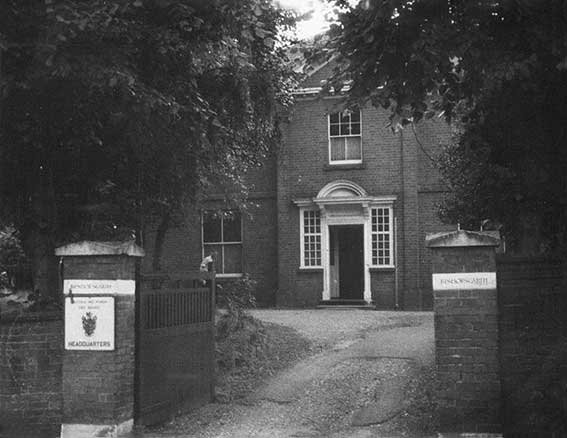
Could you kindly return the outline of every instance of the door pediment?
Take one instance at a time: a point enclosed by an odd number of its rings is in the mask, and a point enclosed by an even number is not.
[[[366,191],[362,187],[355,183],[347,180],[338,180],[330,183],[324,186],[319,192],[315,199],[321,200],[327,198],[349,198],[366,197],[367,195]]]

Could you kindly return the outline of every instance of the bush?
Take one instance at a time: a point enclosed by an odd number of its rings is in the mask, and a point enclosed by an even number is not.
[[[248,368],[259,361],[263,360],[266,347],[266,337],[263,324],[248,314],[247,310],[256,306],[254,294],[256,287],[256,282],[250,279],[248,275],[244,275],[242,278],[226,282],[217,286],[217,307],[222,310],[216,324],[216,359],[218,370],[221,376],[228,376]],[[225,382],[225,389],[217,388],[217,393],[226,395],[217,397],[221,399],[231,398],[226,394],[231,392],[230,383]]]
[[[221,284],[217,285],[217,307],[226,311],[221,317],[217,325],[217,335],[223,337],[230,333],[243,327],[246,315],[246,310],[256,306],[255,293],[257,283],[246,274],[241,278]]]
[[[0,227],[0,289],[12,289],[16,286],[14,282],[14,278],[19,265],[23,262],[25,258],[20,239],[15,228],[11,226]]]
[[[32,290],[32,283],[28,265],[17,230],[12,226],[0,226],[0,315],[6,316],[11,315],[17,315],[23,312],[36,312],[56,310],[60,310],[62,306],[57,297],[43,296],[37,291]]]

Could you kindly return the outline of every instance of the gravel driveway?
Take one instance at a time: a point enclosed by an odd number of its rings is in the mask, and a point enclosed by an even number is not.
[[[351,309],[305,309],[297,310],[257,309],[250,312],[253,316],[263,321],[292,327],[308,339],[323,348],[327,348],[339,345],[344,341],[352,342],[362,338],[370,331],[378,331],[407,326],[418,326],[423,324],[432,323],[433,315],[429,312],[394,312]]]
[[[430,407],[422,377],[423,370],[431,369],[434,359],[433,314],[424,312],[380,312],[365,310],[318,310],[253,310],[253,316],[263,321],[292,327],[316,346],[314,354],[273,377],[246,399],[226,405],[211,404],[202,408],[203,417],[211,417],[211,410],[216,410],[215,421],[199,425],[199,411],[192,414],[183,433],[154,435],[144,434],[145,438],[163,437],[230,438],[264,437],[268,438],[291,437],[413,437],[430,436],[432,432],[427,422]]]

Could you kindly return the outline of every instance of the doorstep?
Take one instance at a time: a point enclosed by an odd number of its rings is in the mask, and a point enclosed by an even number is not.
[[[503,438],[503,435],[500,433],[438,433],[438,438]]]

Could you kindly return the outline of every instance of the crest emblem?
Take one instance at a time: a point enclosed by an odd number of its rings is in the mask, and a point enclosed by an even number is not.
[[[95,331],[96,327],[97,316],[92,314],[91,312],[87,312],[83,317],[82,315],[82,323],[85,334],[89,337],[92,336]]]

